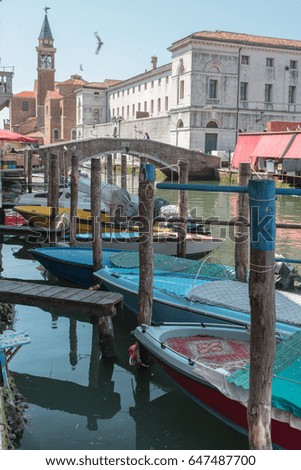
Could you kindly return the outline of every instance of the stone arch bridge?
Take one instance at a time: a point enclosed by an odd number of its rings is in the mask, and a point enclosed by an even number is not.
[[[177,177],[177,164],[179,159],[186,159],[189,163],[189,178],[195,180],[201,180],[218,179],[217,173],[216,169],[220,167],[220,161],[219,157],[205,154],[198,151],[191,150],[151,140],[137,139],[105,138],[87,139],[77,140],[41,146],[40,151],[45,158],[55,152],[61,155],[65,152],[67,160],[67,165],[71,167],[71,155],[75,150],[80,162],[89,158],[106,154],[120,153],[140,158],[145,157],[148,162],[153,164],[165,174],[167,178]]]

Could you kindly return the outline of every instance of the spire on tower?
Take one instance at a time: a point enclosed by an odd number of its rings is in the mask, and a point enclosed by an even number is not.
[[[49,23],[47,15],[47,10],[51,8],[49,7],[45,7],[45,15],[41,30],[39,37],[39,39],[48,39],[53,40],[53,38]]]

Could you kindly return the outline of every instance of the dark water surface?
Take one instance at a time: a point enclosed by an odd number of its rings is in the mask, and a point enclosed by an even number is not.
[[[175,387],[157,366],[153,366],[150,371],[139,373],[128,365],[128,348],[133,342],[130,332],[135,326],[135,317],[125,310],[114,318],[115,339],[117,357],[113,360],[99,359],[96,330],[92,324],[80,318],[68,318],[61,311],[50,312],[27,306],[16,306],[16,330],[28,330],[32,343],[23,347],[10,363],[17,385],[29,406],[26,412],[28,422],[19,446],[20,450],[51,449],[107,450],[118,449],[248,449],[247,439],[224,424],[200,407]],[[2,247],[3,277],[43,281],[49,278],[28,255],[25,248],[20,245],[4,243]],[[190,209],[196,208],[197,216],[217,216],[224,220],[229,219],[235,214],[236,195],[232,194],[204,193],[192,192],[189,196]],[[301,258],[301,234],[296,230],[277,231],[277,252],[288,257]],[[281,197],[277,201],[278,221],[300,222],[300,200],[296,197]],[[233,243],[230,232],[225,228],[213,227],[213,233],[226,236],[226,243],[213,254],[222,262],[233,265]],[[175,202],[177,197],[176,192],[160,191],[158,195]]]

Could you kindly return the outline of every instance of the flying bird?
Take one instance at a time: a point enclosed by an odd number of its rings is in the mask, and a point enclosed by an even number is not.
[[[103,44],[104,44],[101,39],[98,33],[99,32],[95,32],[94,34],[96,38],[98,43],[97,48],[95,54],[98,54]]]
[[[47,14],[47,11],[52,8],[48,7],[45,7],[44,9],[46,14]]]

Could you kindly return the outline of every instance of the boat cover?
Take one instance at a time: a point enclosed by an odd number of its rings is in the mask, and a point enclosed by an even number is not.
[[[203,277],[213,277],[223,279],[235,279],[235,271],[233,267],[225,266],[220,264],[210,263],[206,261],[193,260],[185,258],[173,257],[168,255],[154,254],[154,265],[155,275],[158,273],[162,274],[164,272],[177,274],[178,273],[190,275],[195,275],[196,280],[198,276]],[[121,268],[127,268],[128,271],[135,268],[139,268],[139,252],[121,252],[112,256],[110,261],[112,265]],[[189,286],[192,287],[193,283]]]
[[[126,190],[116,185],[105,182],[101,182],[101,200],[108,208],[119,209],[121,217],[132,217],[138,213],[138,201],[136,196],[131,194]],[[89,178],[80,178],[78,184],[78,189],[83,193],[90,195],[91,187],[91,182]]]
[[[237,281],[227,280],[218,280],[201,284],[191,289],[187,296],[188,300],[210,305],[227,308],[233,310],[247,313],[251,313],[248,284]],[[276,320],[295,325],[301,325],[301,296],[294,293],[282,291],[275,291],[276,313]]]
[[[272,389],[272,406],[278,409],[291,413],[296,417],[301,418],[301,330],[276,346],[276,353],[274,365]],[[249,364],[242,369],[236,371],[226,378],[227,381],[245,389],[249,389]]]

